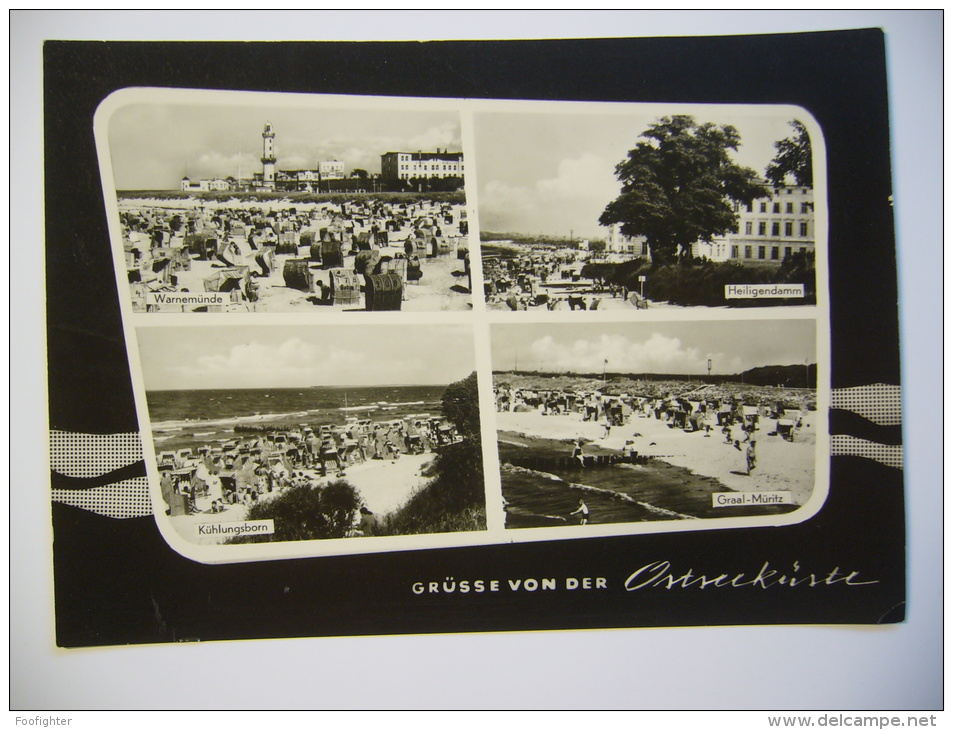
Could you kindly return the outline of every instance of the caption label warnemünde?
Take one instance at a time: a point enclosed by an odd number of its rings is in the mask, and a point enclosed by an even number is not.
[[[725,299],[764,298],[805,298],[804,284],[770,284],[762,285],[739,284],[735,285],[725,285]]]
[[[226,297],[221,293],[216,292],[206,293],[172,292],[152,292],[148,294],[149,304],[158,306],[165,305],[180,306],[178,305],[197,306],[220,305],[226,304]]]

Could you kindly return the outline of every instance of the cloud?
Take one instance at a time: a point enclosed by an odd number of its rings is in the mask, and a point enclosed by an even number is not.
[[[699,348],[685,347],[679,338],[653,333],[646,341],[634,341],[623,335],[603,335],[593,340],[579,339],[568,344],[559,342],[549,335],[534,341],[530,347],[531,362],[526,365],[531,368],[556,372],[600,372],[607,359],[606,369],[612,372],[691,373],[707,372],[707,361],[710,357],[719,364],[719,372],[733,372],[742,368],[742,360],[737,357],[729,357],[723,353],[702,352]]]
[[[230,176],[238,176],[240,171],[242,177],[251,177],[252,173],[260,171],[262,166],[259,158],[255,153],[247,152],[226,154],[216,150],[207,150],[196,156],[188,166],[189,178],[196,179],[224,178]]]
[[[408,139],[409,151],[433,151],[439,148],[459,150],[461,146],[459,127],[455,121],[449,120],[440,125],[429,129]]]
[[[226,387],[240,385],[263,387],[301,386],[331,384],[347,384],[372,385],[380,383],[413,382],[427,366],[419,356],[382,359],[364,351],[350,349],[331,344],[307,342],[298,337],[291,337],[283,342],[273,344],[254,341],[233,345],[223,352],[198,356],[193,364],[177,365],[169,368],[175,378],[193,383],[198,382]]]
[[[619,185],[613,173],[614,167],[598,156],[591,153],[585,153],[580,157],[563,159],[559,164],[556,177],[537,181],[536,192],[546,198],[569,199],[585,198],[598,200],[602,206],[617,195],[619,191]]]

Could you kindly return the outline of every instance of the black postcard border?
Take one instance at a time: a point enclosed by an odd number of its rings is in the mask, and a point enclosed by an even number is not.
[[[879,30],[734,37],[402,43],[218,43],[46,42],[44,50],[45,200],[50,428],[99,434],[138,431],[111,257],[92,123],[97,104],[118,88],[134,86],[407,96],[596,101],[796,104],[813,113],[824,133],[827,147],[832,388],[901,383],[884,36]],[[167,547],[151,518],[114,520],[55,503],[53,507],[56,632],[59,646],[303,636],[619,627],[756,624],[883,623],[903,620],[905,605],[903,471],[858,456],[832,456],[830,497],[819,515],[801,524],[786,527],[605,538],[214,566],[187,561]],[[751,584],[733,588],[624,590],[625,579],[641,566],[668,560],[674,573],[746,575]],[[509,590],[507,580],[604,577],[610,588],[529,594]],[[500,580],[499,592],[414,594],[413,583],[450,580]],[[779,575],[833,575],[828,585],[791,587],[774,582]],[[850,424],[832,418],[832,434],[851,433]]]

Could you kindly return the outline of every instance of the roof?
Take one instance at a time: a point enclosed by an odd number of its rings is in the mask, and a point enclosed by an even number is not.
[[[381,156],[405,154],[410,155],[412,160],[433,160],[456,161],[463,159],[463,152],[412,152],[401,151],[397,152],[389,152]]]

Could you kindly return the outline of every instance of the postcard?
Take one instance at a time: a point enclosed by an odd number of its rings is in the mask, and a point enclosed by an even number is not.
[[[578,95],[575,84],[603,67],[594,50],[647,57],[643,40],[544,43],[583,62],[557,83],[538,67],[510,94],[493,61],[520,65],[542,51],[536,44],[430,44],[412,51],[444,66],[468,51],[488,54],[469,80],[427,86],[414,77],[346,71],[337,84],[259,78],[251,56],[262,52],[279,65],[291,54],[323,69],[340,49],[333,44],[104,44],[124,58],[95,89],[76,86],[107,48],[53,41],[46,46],[47,231],[52,493],[58,642],[61,646],[351,634],[756,623],[873,623],[903,620],[904,539],[896,292],[882,78],[876,73],[863,81],[864,105],[849,104],[820,78],[809,93],[780,83],[770,93],[752,81],[666,71],[661,54],[648,64],[659,76],[646,86]],[[846,73],[827,35],[791,37],[775,52]],[[838,34],[876,69],[883,67],[882,36],[863,31]],[[350,50],[382,64],[406,44],[356,44]],[[186,61],[196,52],[222,73],[213,84]],[[724,38],[725,48],[754,50],[763,38]],[[853,276],[859,256],[877,271],[877,282]],[[695,39],[666,39],[670,52],[691,50]],[[873,309],[862,292],[886,282]],[[739,65],[761,74],[753,57]]]

